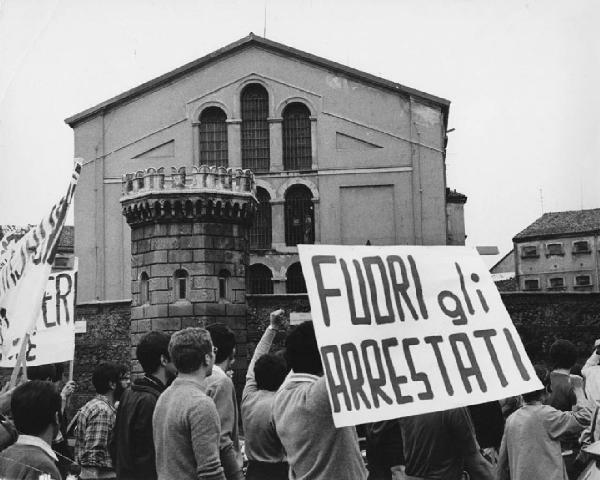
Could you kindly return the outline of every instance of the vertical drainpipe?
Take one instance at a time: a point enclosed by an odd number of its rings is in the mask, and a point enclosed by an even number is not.
[[[600,259],[598,250],[600,246],[598,241],[599,239],[599,235],[597,232],[594,236],[594,244],[593,248],[594,252],[593,251],[595,263],[595,279],[594,290],[600,293]]]
[[[413,99],[409,96],[409,118],[411,149],[411,155],[412,173],[411,186],[413,229],[413,244],[418,245],[423,245],[422,224],[422,199],[421,176],[419,159],[417,158],[416,151],[418,152],[418,157],[420,157],[420,152],[418,146],[414,140],[414,130],[416,130],[416,125],[413,121]],[[418,195],[414,194],[418,191]],[[417,208],[419,209],[417,215]]]
[[[104,189],[105,165],[104,166],[106,148],[105,141],[105,111],[101,110],[101,130],[100,155],[96,151],[95,168],[95,186],[96,190],[95,201],[95,217],[96,263],[95,294],[97,300],[105,300],[105,232]]]

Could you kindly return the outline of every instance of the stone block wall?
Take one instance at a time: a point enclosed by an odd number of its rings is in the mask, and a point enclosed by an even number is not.
[[[556,339],[563,338],[571,341],[578,347],[579,361],[582,365],[591,353],[595,339],[600,338],[600,294],[590,293],[522,293],[502,292],[502,299],[521,337],[525,347],[533,363],[548,363],[548,356],[549,348]]]

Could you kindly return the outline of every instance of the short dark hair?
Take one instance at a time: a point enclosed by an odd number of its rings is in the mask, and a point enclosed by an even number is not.
[[[262,390],[275,391],[281,386],[288,372],[287,364],[284,358],[276,354],[264,354],[255,362],[254,373],[258,389]]]
[[[52,381],[50,382],[56,381],[57,375],[57,370],[55,364],[47,364],[41,365],[27,367],[27,376],[29,380],[35,380]]]
[[[168,359],[170,359],[168,349],[170,338],[171,336],[161,331],[153,331],[144,335],[140,340],[136,348],[136,356],[146,374],[154,374],[159,368],[161,364],[161,356],[163,355]]]
[[[575,365],[577,358],[577,349],[573,343],[564,339],[559,339],[554,342],[550,348],[550,357],[553,368],[559,368],[570,369]]]
[[[232,354],[236,344],[235,334],[231,329],[222,323],[216,323],[207,326],[207,329],[210,334],[213,344],[217,349],[215,363],[221,363],[230,357]]]
[[[522,394],[523,401],[528,402],[535,401],[541,399],[549,383],[549,377],[548,370],[544,366],[540,365],[535,365],[534,368],[536,375],[544,387],[543,389],[533,391]]]
[[[11,403],[11,410],[16,429],[22,434],[31,435],[35,436],[40,434],[50,425],[56,422],[56,413],[59,413],[61,409],[61,398],[54,385],[48,381],[34,380],[23,384],[16,388],[12,394]]]
[[[206,364],[205,358],[207,354],[212,354],[213,347],[210,334],[206,329],[195,327],[189,327],[173,334],[169,343],[169,354],[177,370],[182,373],[191,373],[197,371],[201,366]]]
[[[120,379],[120,366],[111,362],[101,362],[94,370],[92,376],[92,383],[95,389],[98,394],[106,394],[110,389],[110,382],[117,384]]]
[[[288,366],[296,373],[307,373],[317,375],[323,374],[323,368],[316,339],[313,323],[308,321],[299,325],[290,333],[286,339],[286,345],[285,356]]]

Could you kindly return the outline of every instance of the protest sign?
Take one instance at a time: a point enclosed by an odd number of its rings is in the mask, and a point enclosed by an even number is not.
[[[18,366],[25,358],[18,358],[20,353],[25,351],[26,346],[22,339],[32,335],[42,308],[46,287],[59,238],[74,192],[82,165],[76,161],[74,170],[66,195],[54,206],[49,214],[37,225],[28,230],[20,239],[10,242],[0,254],[0,361],[3,366]]]
[[[48,279],[36,324],[35,329],[31,332],[26,350],[26,362],[28,366],[42,365],[73,360],[74,352],[75,324],[74,307],[76,270],[70,270],[51,273]],[[7,357],[0,360],[0,367],[14,367],[14,359]]]
[[[495,400],[542,388],[518,335],[487,269],[476,251],[466,247],[356,246],[298,245],[299,253],[311,306],[311,313],[323,364],[336,428],[448,409]]]

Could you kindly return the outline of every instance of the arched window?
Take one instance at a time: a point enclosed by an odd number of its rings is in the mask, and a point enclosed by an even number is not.
[[[294,185],[287,190],[285,197],[285,237],[287,246],[295,246],[298,244],[313,244],[315,239],[314,230],[314,209],[311,192],[305,185]]]
[[[229,283],[230,273],[226,270],[221,270],[218,275],[219,293],[219,300],[230,300],[229,289]]]
[[[256,172],[268,172],[270,163],[270,146],[268,117],[269,103],[268,94],[264,87],[258,84],[251,84],[244,88],[241,94],[241,120],[242,166]]]
[[[174,285],[175,301],[187,299],[188,291],[188,272],[182,269],[180,269],[175,271],[174,276]]]
[[[271,249],[271,207],[269,194],[265,189],[258,187],[257,192],[258,207],[256,213],[254,221],[250,230],[250,248],[255,250],[260,249]]]
[[[249,267],[249,294],[273,294],[272,273],[268,267],[262,264],[254,264]]]
[[[285,170],[311,170],[312,164],[311,129],[310,112],[304,104],[300,103],[291,103],[285,109],[282,114],[283,118],[282,130],[283,134],[283,162]]]
[[[306,293],[307,291],[304,277],[302,272],[301,265],[299,262],[293,264],[289,267],[287,271],[286,286],[286,293]]]
[[[200,135],[200,164],[220,166],[228,167],[228,143],[226,117],[225,112],[217,107],[208,107],[201,112],[200,119],[199,133]]]
[[[142,272],[140,276],[140,303],[141,305],[149,303],[149,278],[147,272]]]

